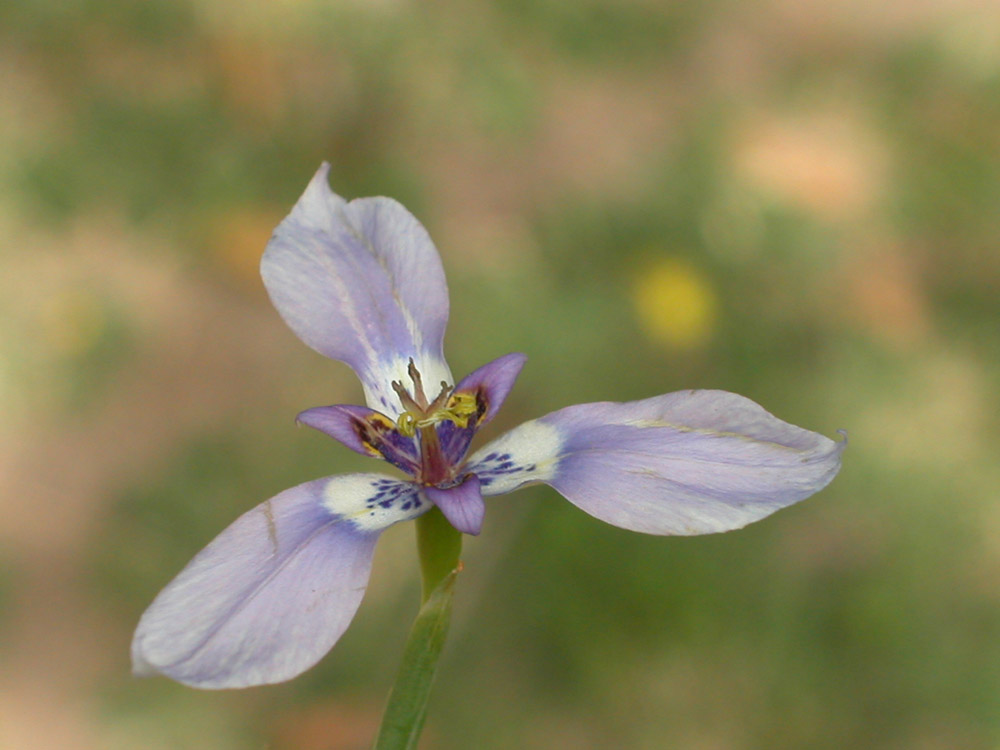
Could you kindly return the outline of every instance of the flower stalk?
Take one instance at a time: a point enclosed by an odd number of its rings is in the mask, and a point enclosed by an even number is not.
[[[461,567],[459,558],[462,542],[461,533],[455,530],[439,510],[435,509],[417,519],[417,540],[422,574],[423,590],[422,605],[410,633],[396,680],[389,696],[373,750],[412,750],[416,748],[423,727],[437,663],[445,641],[450,620],[454,584]]]
[[[435,589],[453,572],[459,572],[461,568],[460,556],[462,547],[462,534],[454,528],[439,509],[436,508],[415,520],[418,552],[421,567],[422,581],[422,605],[427,602]]]

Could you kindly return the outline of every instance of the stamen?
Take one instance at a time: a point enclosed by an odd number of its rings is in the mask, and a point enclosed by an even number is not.
[[[478,404],[476,396],[470,393],[455,393],[450,397],[446,410],[447,418],[463,428],[468,426],[469,418],[477,413],[478,409]]]
[[[443,421],[451,421],[460,427],[464,428],[468,426],[470,417],[474,416],[479,410],[478,402],[475,395],[467,393],[452,394],[447,400],[447,406],[433,409],[429,406],[427,411],[419,410],[408,410],[401,414],[397,421],[397,427],[402,434],[412,437],[418,429],[422,430]],[[441,395],[434,401],[435,405],[444,400],[447,391],[442,391]]]
[[[442,421],[451,421],[462,428],[467,427],[471,417],[479,412],[479,402],[476,395],[469,393],[454,393],[453,388],[445,381],[441,381],[441,390],[433,401],[428,405],[420,374],[411,358],[408,365],[408,374],[413,383],[414,391],[413,396],[400,382],[392,381],[391,386],[399,398],[404,412],[397,418],[396,427],[400,433],[408,437],[413,437],[419,429],[423,431]]]
[[[407,411],[400,415],[397,421],[397,428],[401,434],[407,437],[413,437],[416,433],[416,428],[418,424],[417,420],[411,412]]]

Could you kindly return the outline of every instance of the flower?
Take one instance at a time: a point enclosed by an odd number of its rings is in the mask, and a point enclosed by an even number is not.
[[[701,534],[737,529],[821,490],[836,476],[843,444],[779,420],[749,399],[720,390],[689,390],[627,403],[604,402],[570,406],[522,424],[467,457],[472,436],[499,410],[527,358],[521,354],[504,355],[455,383],[442,354],[449,304],[441,261],[424,227],[398,203],[385,197],[346,201],[330,191],[325,163],[268,244],[260,270],[273,303],[291,329],[317,352],[350,365],[362,382],[367,406],[327,406],[306,410],[297,418],[360,453],[384,459],[408,475],[408,480],[368,472],[312,480],[284,492],[245,513],[205,548],[156,598],[141,618],[132,643],[135,674],[159,673],[200,688],[242,687],[288,680],[315,664],[344,633],[364,596],[377,537],[390,525],[418,517],[436,505],[457,530],[478,535],[484,515],[484,497],[503,494],[528,484],[547,483],[580,509],[618,527],[653,534]]]

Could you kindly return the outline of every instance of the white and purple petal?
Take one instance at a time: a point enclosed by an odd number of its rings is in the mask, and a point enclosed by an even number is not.
[[[272,302],[291,329],[310,347],[353,368],[363,383],[368,405],[395,418],[402,410],[390,386],[391,381],[408,382],[407,367],[411,357],[427,383],[454,382],[443,356],[443,339],[448,317],[448,294],[440,258],[426,230],[403,206],[390,198],[364,198],[348,202],[332,192],[328,183],[329,165],[323,164],[288,217],[279,225],[269,243],[261,264],[261,273]]]
[[[528,357],[521,353],[511,353],[498,358],[475,370],[460,381],[454,388],[454,394],[466,394],[475,398],[476,412],[469,419],[465,428],[447,420],[438,426],[438,433],[443,452],[451,464],[457,464],[464,456],[472,439],[478,430],[493,418],[506,399]]]
[[[833,479],[840,467],[840,454],[845,444],[784,422],[747,398],[723,391],[682,391],[626,404],[608,402],[571,406],[522,425],[472,455],[466,470],[479,476],[484,496],[505,493],[529,483],[547,482],[581,509],[615,526],[646,533],[683,535],[719,532],[738,528],[818,492]]]
[[[274,683],[290,679],[312,666],[334,645],[352,620],[367,586],[374,546],[381,531],[394,523],[416,517],[432,507],[415,485],[376,474],[355,474],[316,480],[291,488],[244,514],[199,553],[156,598],[141,618],[132,643],[133,670],[140,675],[161,673],[183,683],[202,688],[232,688]]]

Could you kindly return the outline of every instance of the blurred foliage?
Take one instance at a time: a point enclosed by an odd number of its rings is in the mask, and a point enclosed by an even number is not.
[[[3,748],[366,748],[419,597],[410,528],[392,528],[380,544],[370,591],[353,627],[321,665],[290,684],[235,693],[199,693],[164,681],[129,678],[126,646],[140,611],[189,558],[238,514],[289,485],[370,464],[291,422],[298,409],[362,398],[347,370],[312,354],[278,321],[255,274],[267,237],[325,159],[338,194],[395,196],[424,222],[441,250],[453,298],[447,350],[456,376],[508,351],[526,351],[530,361],[490,434],[576,401],[639,398],[691,386],[744,392],[784,419],[827,433],[850,431],[843,474],[820,496],[739,533],[692,539],[647,538],[600,524],[543,487],[492,502],[482,537],[469,541],[453,627],[422,748],[990,748],[1000,742],[999,394],[1000,390],[1000,15],[975,4],[758,3],[554,0],[457,3],[186,0],[0,1],[0,224],[5,272],[0,279],[0,491],[8,508],[0,559],[1,711],[19,718],[0,730]]]

